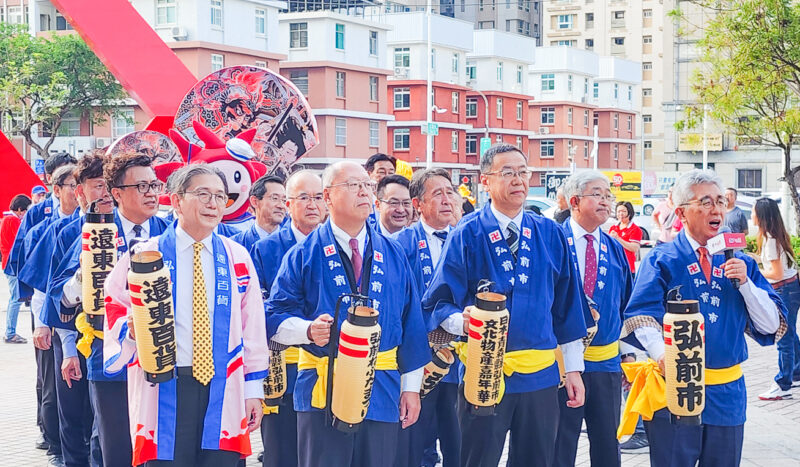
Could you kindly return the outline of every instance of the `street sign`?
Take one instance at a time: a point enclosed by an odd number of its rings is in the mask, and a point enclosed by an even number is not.
[[[34,172],[39,175],[43,175],[45,172],[44,167],[44,163],[45,163],[44,159],[36,159],[34,162]]]
[[[424,133],[429,135],[436,136],[439,134],[439,127],[438,123],[431,122],[427,122],[427,131]],[[425,129],[424,126],[423,129]]]
[[[482,137],[480,140],[480,152],[481,158],[487,149],[488,150],[491,146],[491,138],[486,137]]]

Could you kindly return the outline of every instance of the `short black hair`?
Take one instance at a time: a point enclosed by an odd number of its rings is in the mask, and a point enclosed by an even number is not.
[[[396,169],[396,158],[382,153],[376,153],[369,157],[366,162],[364,166],[365,170],[370,174],[374,171],[374,168],[377,163],[383,161],[389,161]]]
[[[635,212],[632,203],[628,201],[621,201],[617,203],[617,208],[621,206],[625,207],[628,215],[628,219],[629,221],[633,219],[635,215]]]
[[[102,151],[96,150],[84,155],[77,164],[74,172],[74,176],[78,184],[81,184],[90,179],[97,178],[103,178],[104,170],[104,166],[108,160],[108,157]]]
[[[152,158],[146,154],[135,152],[124,152],[115,156],[106,162],[104,169],[104,177],[109,189],[121,186],[128,169],[135,167],[152,167]]]
[[[48,175],[52,175],[56,169],[62,166],[72,164],[77,164],[77,159],[73,156],[66,152],[62,152],[51,155],[45,160],[44,167],[45,173]]]
[[[12,211],[27,210],[32,202],[30,198],[23,194],[17,194],[12,200],[10,204],[9,209]]]
[[[264,197],[267,191],[266,184],[271,183],[275,183],[279,184],[283,186],[285,182],[283,178],[275,175],[264,175],[255,181],[250,191],[249,196],[253,196],[260,200]]]
[[[729,190],[733,192],[734,194],[734,198],[738,198],[738,190],[732,187],[727,187],[726,190]]]
[[[442,177],[450,181],[450,175],[445,169],[436,167],[438,168],[425,169],[416,171],[412,176],[409,188],[411,198],[420,199],[425,192],[425,185],[427,181],[437,176]]]
[[[385,187],[390,184],[398,184],[403,186],[407,189],[409,189],[409,180],[404,177],[400,175],[390,175],[385,177],[378,183],[377,188],[377,195],[379,199],[382,198]]]

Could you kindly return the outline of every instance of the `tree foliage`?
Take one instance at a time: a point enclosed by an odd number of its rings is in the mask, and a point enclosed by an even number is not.
[[[0,22],[0,82],[0,112],[4,130],[21,135],[45,159],[65,116],[69,113],[87,117],[92,124],[103,123],[115,110],[115,105],[127,96],[117,81],[83,41],[75,34],[54,34],[48,37],[30,35],[25,27]],[[49,139],[35,141],[32,136],[33,130],[38,127],[40,135],[45,127],[50,134]]]

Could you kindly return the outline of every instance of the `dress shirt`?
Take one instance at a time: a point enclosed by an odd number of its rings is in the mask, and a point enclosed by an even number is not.
[[[744,300],[746,308],[755,329],[762,334],[771,334],[776,332],[780,324],[780,315],[777,306],[770,298],[768,292],[755,286],[749,278],[745,283],[741,284],[739,290]],[[642,327],[635,330],[635,336],[654,360],[659,360],[664,353],[664,344],[662,332],[652,327]],[[699,260],[699,254],[697,250],[701,245],[686,232],[685,236]]]
[[[120,220],[122,226],[123,232],[119,232],[124,236],[126,246],[129,245],[131,240],[136,237],[134,233],[134,228],[135,224],[124,216],[118,209],[117,214]],[[143,228],[139,238],[146,239],[150,238],[150,224],[149,219],[139,225]]]
[[[388,238],[396,238],[397,234],[401,231],[394,232],[396,233],[392,233],[383,225],[382,221],[378,220],[378,224],[380,231],[381,234]],[[347,248],[349,249],[349,245]]]
[[[512,222],[518,227],[517,231],[521,233],[521,226],[523,219],[524,211],[521,207],[519,213],[512,218],[510,218],[496,209],[493,203],[490,206],[491,210],[495,217],[498,223],[501,232],[504,238],[507,238],[508,234],[508,225]]]
[[[304,242],[307,237],[307,235],[302,232],[295,226],[294,222],[291,222],[290,225],[291,230],[294,236],[296,243],[301,244]]]
[[[569,221],[573,234],[573,239],[575,251],[577,255],[582,284],[584,275],[587,240],[585,237],[586,234],[591,234],[594,238],[593,248],[599,264],[600,250],[600,243],[601,237],[600,232],[600,228],[596,228],[594,232],[588,232],[575,221],[574,217],[570,217],[568,223]]]
[[[440,257],[443,249],[443,244],[442,240],[433,234],[437,231],[431,227],[421,218],[419,219],[425,233],[428,247],[430,252],[432,263],[435,269]],[[445,231],[449,233],[451,231],[451,227],[449,224],[447,227],[441,230]]]
[[[307,331],[312,322],[299,317],[289,317],[280,324],[276,332],[272,337],[273,341],[286,345],[298,345],[313,343],[308,338]],[[401,374],[401,392],[416,392],[420,390],[424,373],[424,367],[410,372]],[[353,254],[349,244],[351,236],[331,221],[330,225],[335,239],[350,260]],[[366,223],[356,236],[359,252],[363,257],[366,249],[367,233]],[[297,238],[298,233],[302,235],[292,223],[291,227]],[[330,314],[333,315],[333,309]]]
[[[263,239],[270,235],[270,232],[268,232],[264,229],[257,223],[254,224],[257,234],[258,232],[259,240]],[[277,230],[277,229],[273,231],[273,232]]]

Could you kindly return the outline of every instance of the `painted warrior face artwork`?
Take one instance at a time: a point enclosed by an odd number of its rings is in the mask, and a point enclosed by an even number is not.
[[[111,158],[117,154],[128,152],[142,153],[148,155],[152,160],[154,164],[157,164],[182,160],[177,146],[170,140],[168,136],[158,132],[149,130],[144,130],[128,133],[114,141],[108,148],[106,152]]]

